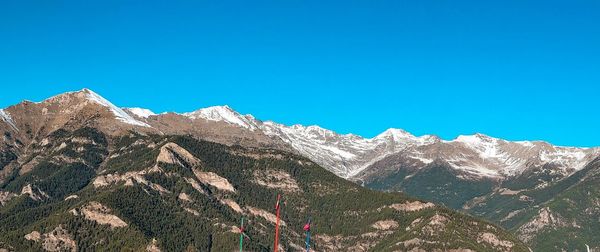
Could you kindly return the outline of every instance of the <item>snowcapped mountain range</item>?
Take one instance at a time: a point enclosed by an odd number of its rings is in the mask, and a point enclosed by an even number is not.
[[[403,130],[391,128],[372,138],[366,138],[352,134],[339,134],[333,131],[316,126],[293,125],[289,126],[270,121],[260,121],[249,115],[241,115],[226,105],[205,108],[182,115],[194,120],[205,120],[221,122],[252,131],[258,131],[272,138],[283,141],[301,154],[306,156],[340,176],[346,178],[351,178],[356,176],[372,164],[392,154],[404,151],[410,151],[409,157],[425,165],[439,159],[446,161],[455,168],[477,175],[491,177],[513,176],[517,175],[531,165],[542,165],[549,163],[556,165],[565,174],[579,170],[594,158],[600,154],[600,148],[582,148],[554,146],[548,143],[539,141],[521,141],[513,142],[478,134],[466,136],[462,135],[451,141],[445,141],[433,135],[428,135],[417,137]]]
[[[120,108],[87,88],[77,92],[71,92],[55,96],[37,104],[44,106],[43,111],[48,111],[50,104],[69,104],[69,106],[59,106],[60,110],[53,113],[69,113],[90,103],[95,104],[112,114],[116,120],[122,124],[162,133],[171,128],[181,128],[177,125],[193,125],[197,127],[217,128],[220,132],[226,129],[237,129],[235,135],[243,135],[247,133],[245,137],[265,137],[274,142],[287,146],[340,176],[346,178],[356,178],[370,169],[371,165],[392,155],[402,153],[405,159],[412,160],[415,166],[425,166],[437,160],[448,164],[455,169],[463,171],[475,176],[497,178],[519,175],[529,167],[552,164],[557,172],[567,175],[580,169],[600,154],[600,148],[557,147],[542,141],[523,141],[513,142],[478,134],[458,137],[450,142],[431,135],[417,137],[403,130],[391,128],[372,138],[366,138],[352,134],[339,134],[333,131],[316,126],[293,125],[289,126],[270,121],[261,121],[250,115],[241,115],[228,106],[214,106],[187,113],[169,113],[157,114],[147,109],[139,108]],[[14,122],[10,114],[11,107],[0,111],[0,118],[14,129],[18,129],[18,124]],[[174,117],[165,129],[164,122],[169,116]],[[196,120],[207,124],[193,124]],[[209,140],[219,141],[218,137]]]

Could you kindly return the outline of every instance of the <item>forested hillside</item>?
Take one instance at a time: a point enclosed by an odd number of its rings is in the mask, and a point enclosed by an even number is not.
[[[281,248],[285,251],[300,251],[304,246],[303,224],[312,217],[313,231],[312,247],[318,251],[392,251],[418,248],[426,250],[472,249],[478,251],[527,251],[526,247],[512,235],[489,223],[397,193],[386,193],[366,189],[338,177],[305,158],[277,150],[231,147],[184,136],[145,135],[132,132],[121,136],[108,136],[93,128],[87,127],[74,130],[57,130],[38,143],[34,143],[21,153],[20,162],[0,185],[0,247],[9,251],[45,250],[96,250],[231,251],[238,248],[239,224],[241,217],[248,219],[244,249],[248,251],[272,251],[274,235],[274,207],[277,194],[283,195]],[[2,155],[10,163],[11,154],[5,150]]]

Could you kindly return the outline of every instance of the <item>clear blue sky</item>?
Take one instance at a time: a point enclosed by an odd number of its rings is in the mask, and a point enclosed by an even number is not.
[[[141,106],[159,112],[170,111],[187,112],[205,106],[227,104],[242,113],[251,113],[260,119],[269,119],[287,124],[316,124],[344,133],[351,132],[370,138],[389,127],[403,128],[417,135],[434,134],[446,139],[477,132],[513,140],[539,139],[562,145],[600,146],[600,1],[452,1],[448,0],[418,1],[323,1],[290,0],[256,1],[201,0],[189,1],[47,1],[7,0],[0,3],[0,107],[5,107],[25,99],[37,101],[58,93],[88,87],[120,106]]]

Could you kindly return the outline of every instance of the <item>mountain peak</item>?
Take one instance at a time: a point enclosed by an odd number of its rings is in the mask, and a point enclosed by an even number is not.
[[[394,140],[407,139],[411,139],[416,138],[415,136],[406,131],[402,129],[393,128],[389,128],[377,136],[376,138],[390,137],[390,136],[394,138]]]
[[[139,121],[135,119],[128,114],[126,112],[119,108],[103,97],[89,89],[85,88],[78,92],[85,94],[87,99],[100,105],[107,107],[115,116],[119,120],[126,123],[139,126],[150,127],[148,124]]]
[[[124,123],[134,125],[136,126],[151,127],[147,124],[139,121],[135,119],[124,111],[103,97],[88,88],[84,88],[78,91],[68,92],[51,97],[41,102],[42,103],[56,103],[66,105],[66,104],[91,102],[104,107],[113,113],[116,119]]]
[[[182,114],[192,119],[196,119],[200,118],[211,121],[223,121],[227,123],[237,125],[247,129],[253,130],[256,129],[255,123],[251,119],[254,117],[247,117],[240,114],[227,105],[220,106],[213,106],[205,108],[200,109],[193,112],[186,113]]]
[[[91,90],[87,88],[84,88],[79,91],[76,92],[79,92],[84,93],[97,94]]]

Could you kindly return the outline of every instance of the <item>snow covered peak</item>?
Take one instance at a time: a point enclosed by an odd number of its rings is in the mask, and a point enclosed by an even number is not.
[[[438,137],[430,135],[426,135],[419,137],[417,137],[410,133],[402,129],[390,128],[370,140],[380,140],[378,141],[389,139],[398,144],[429,144],[434,143],[440,141]]]
[[[306,126],[305,126],[297,124],[290,127],[290,128],[294,129],[297,133],[304,135],[306,137],[314,139],[319,139],[324,140],[328,138],[334,137],[338,134],[334,132],[316,125]]]
[[[404,130],[395,128],[390,128],[385,131],[377,136],[375,137],[378,138],[382,138],[391,137],[395,140],[409,139],[413,139],[416,138],[415,136]]]
[[[444,142],[452,146],[458,146],[461,148],[450,148],[446,159],[457,168],[471,168],[482,171],[488,170],[493,171],[498,175],[511,176],[516,175],[525,170],[529,166],[540,166],[550,163],[555,165],[557,170],[564,174],[583,168],[587,163],[597,156],[593,149],[564,147],[554,146],[546,142],[536,141],[520,141],[512,142],[480,134],[473,135],[462,135],[451,141]],[[457,150],[454,154],[452,149]]]
[[[137,107],[133,108],[125,108],[125,110],[126,110],[141,118],[149,118],[147,117],[152,116],[156,115],[154,112],[148,109],[140,108]]]
[[[0,109],[0,119],[4,121],[10,125],[14,130],[18,130],[18,129],[15,124],[11,117],[7,112],[2,109]]]
[[[420,142],[424,143],[429,141],[429,136],[419,137],[417,137],[406,131],[401,129],[391,128],[390,128],[373,138],[371,139],[377,141],[377,140],[381,141],[382,140],[392,140],[393,142],[402,144],[407,143],[415,143]]]
[[[224,106],[215,106],[201,109],[193,112],[186,113],[182,114],[192,119],[196,119],[200,118],[212,121],[223,121],[232,124],[240,126],[247,129],[253,130],[257,129],[253,119],[253,117],[247,117],[240,114],[235,111],[225,104]]]
[[[475,145],[479,144],[483,142],[488,142],[493,141],[498,139],[479,133],[477,133],[473,135],[460,135],[453,140],[453,141],[457,142],[461,142],[467,144]]]
[[[151,127],[147,124],[139,121],[135,119],[124,111],[96,93],[86,88],[85,88],[80,91],[76,93],[79,93],[85,95],[85,98],[90,101],[96,103],[100,105],[108,108],[115,116],[115,118],[125,123],[138,126]]]

